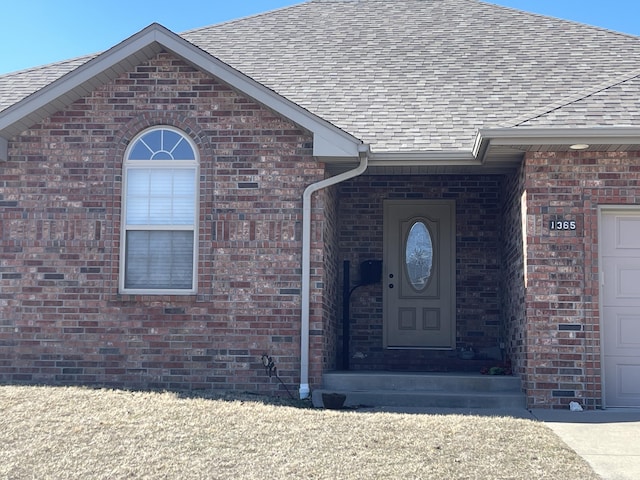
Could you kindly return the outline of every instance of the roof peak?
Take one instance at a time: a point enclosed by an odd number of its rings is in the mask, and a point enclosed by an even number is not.
[[[294,123],[313,133],[313,154],[319,157],[357,158],[362,141],[253,79],[157,23],[153,23],[115,46],[4,110],[0,114],[0,160],[6,160],[8,140],[41,120],[66,107],[98,86],[112,81],[124,71],[128,71],[165,50],[183,59],[193,66],[214,77]]]

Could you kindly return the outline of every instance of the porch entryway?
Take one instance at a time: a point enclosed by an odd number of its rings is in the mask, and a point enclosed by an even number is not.
[[[522,242],[514,232],[521,224],[521,216],[510,213],[520,195],[513,194],[503,175],[459,175],[454,174],[381,176],[372,174],[361,176],[341,184],[335,193],[339,224],[337,231],[339,258],[353,267],[342,283],[349,295],[349,315],[347,329],[337,318],[337,359],[348,358],[347,362],[336,361],[334,367],[343,371],[323,371],[321,387],[313,391],[314,405],[322,406],[322,393],[344,393],[347,405],[481,408],[522,408],[526,403],[520,378],[510,373],[507,318],[503,300],[519,287],[516,275],[505,275],[504,252],[509,251],[513,263]],[[372,282],[359,270],[370,262],[382,263],[382,280]],[[502,221],[505,210],[510,221]]]
[[[507,358],[505,317],[502,305],[505,290],[502,259],[504,247],[501,225],[504,191],[503,175],[437,175],[393,176],[363,175],[340,185],[336,193],[339,221],[337,250],[341,261],[348,261],[353,267],[348,288],[361,282],[359,267],[369,260],[382,262],[382,278],[380,282],[366,284],[354,291],[349,300],[350,319],[346,334],[338,335],[336,358],[345,358],[339,347],[348,343],[349,370],[365,371],[422,372],[464,372],[480,375],[481,370],[503,365]],[[334,368],[342,368],[337,361]]]

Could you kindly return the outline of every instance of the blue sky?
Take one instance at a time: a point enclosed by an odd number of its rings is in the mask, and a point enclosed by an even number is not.
[[[157,21],[176,33],[299,3],[303,0],[111,0],[104,2],[88,0],[11,0],[2,3],[3,19],[0,29],[0,74],[97,52],[107,49],[152,23]],[[603,27],[611,30],[640,35],[640,0],[486,0],[492,3]]]

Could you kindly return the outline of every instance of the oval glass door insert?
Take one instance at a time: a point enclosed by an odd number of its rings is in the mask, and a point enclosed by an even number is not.
[[[425,223],[420,221],[413,224],[407,237],[405,248],[405,259],[408,277],[411,284],[416,290],[423,290],[428,284],[432,274],[433,252],[433,247],[431,235]]]

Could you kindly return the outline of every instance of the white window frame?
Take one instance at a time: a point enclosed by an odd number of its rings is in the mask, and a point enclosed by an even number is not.
[[[125,152],[123,164],[123,178],[122,182],[120,251],[119,272],[119,290],[120,294],[161,295],[193,295],[197,293],[198,264],[199,200],[199,154],[195,144],[185,132],[167,125],[159,125],[147,129],[139,133],[129,144]],[[193,231],[192,289],[184,289],[132,288],[125,288],[127,233],[134,230],[143,231]],[[129,171],[133,169],[151,169],[177,169],[192,170],[194,174],[194,196],[193,221],[191,225],[180,224],[176,225],[168,224],[127,225],[127,191]],[[168,130],[180,135],[190,146],[194,153],[194,160],[177,159],[169,160],[130,160],[131,151],[138,142],[145,135],[156,130]]]

